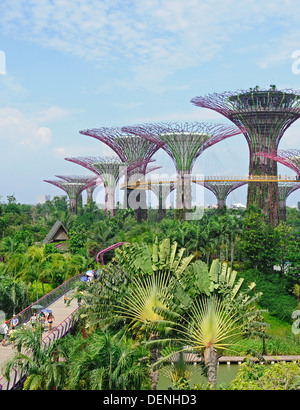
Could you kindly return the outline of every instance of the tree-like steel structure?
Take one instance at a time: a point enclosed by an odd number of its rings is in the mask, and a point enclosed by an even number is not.
[[[196,183],[203,186],[212,192],[216,197],[218,210],[221,211],[224,209],[228,195],[236,189],[248,183],[246,182],[232,181],[205,181],[201,182]]]
[[[79,182],[83,182],[87,184],[86,190],[87,192],[87,205],[90,205],[93,201],[93,193],[96,187],[96,183],[97,177],[95,176],[69,176],[55,175],[56,177],[64,180],[68,182],[72,182],[75,180]],[[94,181],[94,185],[91,185],[93,182]]]
[[[285,182],[279,182],[278,185],[279,208],[280,214],[280,220],[285,221],[286,219],[286,203],[287,199],[291,193],[292,194],[295,191],[300,188],[300,181],[298,182],[289,181]]]
[[[105,211],[106,215],[109,211],[111,216],[115,216],[115,192],[116,186],[121,177],[127,173],[125,172],[130,172],[134,169],[145,164],[145,163],[151,161],[135,161],[131,163],[122,162],[118,157],[70,157],[64,159],[68,161],[73,162],[86,168],[95,173],[98,177],[96,184],[103,183],[105,187]]]
[[[134,169],[131,174],[129,171],[126,176],[132,183],[134,179],[143,179],[146,174],[161,167],[155,167],[147,168],[149,162],[155,153],[160,149],[163,144],[159,145],[139,136],[140,135],[125,134],[120,127],[102,127],[98,128],[92,128],[79,131],[80,134],[90,136],[104,143],[112,149],[124,163],[131,163],[135,161],[146,161],[141,166]],[[146,193],[146,190],[139,190],[133,194],[141,205],[136,210],[137,221],[138,220],[147,218]],[[124,194],[124,206],[125,208],[130,201],[129,196],[132,195],[132,190],[128,189],[125,183]]]
[[[90,186],[95,184],[95,177],[86,178],[78,177],[69,177],[64,177],[63,176],[63,180],[44,180],[44,182],[50,183],[62,189],[67,193],[69,200],[69,206],[71,214],[76,214],[77,211],[78,199],[82,192]]]
[[[195,122],[184,123],[170,122],[165,123],[149,123],[131,126],[123,127],[123,131],[132,134],[141,136],[160,146],[163,142],[162,149],[166,151],[172,159],[176,169],[178,177],[176,188],[176,206],[177,210],[181,210],[184,218],[186,209],[191,209],[191,175],[192,169],[196,160],[204,150],[220,141],[224,139],[241,133],[240,129],[234,126],[228,126],[221,124],[211,124]]]
[[[265,153],[267,152],[257,152],[256,155],[258,157],[262,157],[267,158],[280,163],[286,166],[295,172],[300,179],[300,150],[298,149],[285,149],[283,150],[278,150],[280,151]]]
[[[223,115],[239,127],[243,126],[246,130],[243,133],[248,144],[250,153],[249,170],[249,175],[269,175],[273,176],[277,175],[277,164],[274,160],[261,157],[254,155],[258,152],[268,153],[277,151],[279,143],[284,133],[300,116],[300,92],[291,90],[277,90],[273,84],[268,90],[261,89],[257,86],[248,90],[240,90],[233,92],[215,93],[204,96],[197,96],[190,101],[197,106],[214,110]],[[270,222],[275,224],[279,221],[278,208],[278,186],[277,182],[252,182],[248,184],[247,205],[256,204],[261,208],[268,217]]]
[[[158,199],[158,211],[159,219],[165,218],[166,214],[166,200],[168,196],[176,187],[174,183],[170,182],[169,184],[163,183],[154,184],[150,184],[150,188],[156,195]]]

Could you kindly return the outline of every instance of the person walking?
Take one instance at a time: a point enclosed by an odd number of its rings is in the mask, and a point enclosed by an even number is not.
[[[46,318],[45,314],[43,311],[40,313],[40,318],[39,318],[43,331],[45,327]]]
[[[55,319],[53,314],[51,313],[50,312],[47,318],[48,326],[48,331],[50,332],[52,329],[52,325]]]
[[[19,320],[17,316],[15,315],[13,315],[13,319],[12,317],[10,324],[11,325],[11,329],[14,330],[19,323]]]
[[[36,329],[37,321],[37,317],[36,312],[34,312],[30,319],[30,323],[32,327],[33,331],[34,330]]]
[[[2,346],[6,346],[6,342],[9,328],[8,327],[8,321],[6,321],[1,327],[2,341]]]

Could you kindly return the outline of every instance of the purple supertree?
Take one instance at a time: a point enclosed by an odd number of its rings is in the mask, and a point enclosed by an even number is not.
[[[292,90],[277,90],[275,85],[271,85],[269,90],[262,90],[257,86],[248,90],[240,90],[233,92],[215,93],[204,96],[197,96],[190,101],[197,106],[212,109],[223,115],[239,127],[243,126],[247,129],[243,132],[249,147],[250,156],[249,167],[249,175],[264,175],[277,176],[277,163],[272,159],[265,160],[255,155],[258,152],[268,153],[277,151],[279,143],[284,133],[290,125],[300,117],[300,93]],[[272,224],[276,225],[279,219],[278,210],[278,186],[277,182],[250,182],[248,186],[247,205],[255,204],[261,208]]]
[[[298,149],[286,149],[278,151],[268,153],[262,152],[257,152],[255,156],[267,158],[280,163],[286,166],[292,170],[297,174],[298,178],[300,178],[300,150]]]
[[[298,189],[300,188],[300,181],[298,182],[286,181],[288,182],[279,182],[278,185],[279,208],[280,214],[280,219],[284,221],[286,220],[286,203],[288,196]]]
[[[104,143],[114,151],[123,162],[128,163],[136,161],[150,161],[153,156],[160,148],[162,144],[158,145],[137,135],[128,135],[124,133],[120,127],[99,127],[80,131],[80,134],[90,136]],[[140,206],[136,211],[137,220],[143,219],[147,219],[146,192],[142,190],[139,190],[133,194],[138,198],[139,198]],[[144,164],[140,167],[135,168],[132,173],[128,172],[126,176],[131,182],[134,178],[143,179],[146,174],[161,167],[155,167],[147,168],[148,162],[144,162]],[[131,191],[125,184],[124,195],[124,206],[125,208],[130,201],[129,195],[133,196]]]
[[[191,209],[191,174],[193,166],[196,160],[203,151],[214,144],[227,138],[242,133],[240,129],[234,126],[228,126],[221,124],[211,124],[195,122],[176,123],[172,122],[168,123],[163,123],[143,124],[125,127],[121,128],[126,132],[141,136],[160,146],[163,143],[162,149],[166,151],[172,159],[178,175],[178,180],[176,186],[176,208],[183,211],[182,215],[185,219],[185,209]]]
[[[160,219],[164,218],[166,215],[166,200],[168,196],[176,187],[175,183],[173,182],[167,183],[163,183],[159,182],[161,183],[150,183],[150,188],[156,195],[158,199],[158,214]]]
[[[78,177],[68,177],[69,181],[66,180],[67,177],[64,177],[64,180],[44,180],[44,182],[50,183],[62,189],[67,193],[69,200],[69,206],[71,214],[76,214],[77,210],[78,199],[82,192],[89,186],[93,185],[95,177],[94,176],[82,181],[81,177],[77,178]]]
[[[56,177],[64,180],[68,182],[72,182],[76,179],[77,181],[86,183],[87,185],[86,192],[87,190],[87,205],[90,205],[93,201],[93,193],[96,187],[97,177],[93,175],[91,176],[67,176],[55,175]],[[94,185],[89,185],[93,182],[94,180]]]
[[[248,182],[230,181],[197,181],[196,183],[203,186],[213,192],[216,197],[218,210],[221,211],[224,209],[227,197],[232,192],[236,189],[246,184]]]
[[[118,182],[122,176],[131,171],[137,167],[144,165],[145,162],[151,162],[149,161],[136,161],[131,163],[127,163],[123,162],[117,157],[77,157],[73,158],[64,158],[68,161],[73,162],[86,168],[95,173],[99,178],[96,183],[103,183],[105,187],[105,211],[106,215],[109,211],[111,216],[115,216],[115,192],[116,186]]]

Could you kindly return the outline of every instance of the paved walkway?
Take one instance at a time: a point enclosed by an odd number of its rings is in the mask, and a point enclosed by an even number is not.
[[[69,316],[77,309],[77,303],[76,299],[72,300],[69,305],[64,305],[64,296],[63,296],[46,308],[53,310],[52,311],[55,319],[52,325],[52,329],[51,334],[48,329],[48,324],[46,323],[44,332],[43,339],[49,336],[53,340],[54,332],[55,328]],[[3,372],[2,370],[3,366],[8,359],[13,356],[16,349],[13,349],[8,337],[8,339],[5,347],[0,344],[0,380],[2,377]],[[70,297],[72,290],[66,294]]]

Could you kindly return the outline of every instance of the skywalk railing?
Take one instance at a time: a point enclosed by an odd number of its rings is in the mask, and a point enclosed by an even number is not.
[[[15,315],[19,320],[20,325],[27,323],[31,316],[34,310],[38,310],[32,306],[37,305],[41,305],[45,308],[52,304],[62,296],[66,293],[73,288],[74,284],[84,274],[78,274],[65,282],[53,290],[36,301],[19,313]],[[9,322],[12,318],[8,320]]]
[[[192,175],[188,177],[192,182],[200,184],[206,182],[213,182],[226,181],[230,182],[234,181],[249,182],[300,182],[300,176],[296,175],[295,176],[279,175],[275,176],[269,175],[255,175],[233,176],[206,176],[202,175],[194,176]],[[150,189],[151,185],[160,185],[175,184],[179,180],[173,176],[169,178],[164,177],[162,178],[145,180],[132,181],[126,184],[121,184],[121,189],[124,189],[126,187],[132,189]]]
[[[19,319],[19,324],[22,325],[28,322],[34,310],[33,306],[37,304],[41,305],[45,308],[52,304],[65,294],[74,288],[75,283],[84,275],[82,274],[78,274],[62,284],[46,295],[36,301],[21,312],[16,315]],[[78,308],[66,318],[46,336],[42,340],[45,347],[47,347],[53,342],[58,339],[62,338],[71,331],[76,321],[74,318],[74,313]],[[0,378],[0,390],[12,390],[16,388],[26,377],[18,368],[12,371],[10,378],[10,381],[7,381],[5,377]]]

